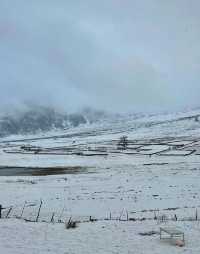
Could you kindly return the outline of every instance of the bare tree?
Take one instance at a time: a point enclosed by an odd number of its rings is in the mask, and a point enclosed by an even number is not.
[[[120,139],[118,143],[118,149],[126,150],[128,145],[128,137],[127,136],[123,136],[121,137],[120,138]]]

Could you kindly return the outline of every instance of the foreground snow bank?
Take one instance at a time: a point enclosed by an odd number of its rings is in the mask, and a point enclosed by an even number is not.
[[[132,222],[128,222],[108,221],[92,223],[85,223],[79,224],[78,228],[70,230],[66,230],[63,224],[30,223],[19,220],[8,219],[10,220],[0,220],[0,253],[11,254],[40,254],[51,253],[74,254],[113,253],[128,254],[126,253],[145,254],[160,254],[177,253],[196,254],[200,252],[199,236],[200,226],[198,222],[177,222],[176,225],[181,227],[185,233],[186,239],[186,246],[182,248],[174,246],[168,241],[159,241],[159,235],[145,236],[140,236],[139,233],[154,230],[159,231],[159,225],[154,221]]]

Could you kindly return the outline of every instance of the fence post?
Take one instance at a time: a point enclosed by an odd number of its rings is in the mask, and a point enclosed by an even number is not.
[[[0,220],[2,217],[2,211],[3,209],[1,203],[0,205]]]
[[[41,208],[42,207],[42,203],[43,203],[41,199],[39,208],[38,213],[36,218],[36,222],[38,222],[39,217]]]

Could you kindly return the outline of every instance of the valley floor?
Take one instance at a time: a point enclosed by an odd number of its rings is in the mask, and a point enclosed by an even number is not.
[[[186,238],[186,243],[185,247],[178,247],[168,240],[160,240],[158,235],[156,234],[152,236],[140,236],[139,233],[146,232],[154,230],[159,231],[159,226],[155,221],[137,222],[116,222],[110,221],[106,222],[84,223],[79,224],[77,228],[69,230],[65,229],[64,224],[31,223],[30,223],[19,220],[8,219],[10,220],[1,220],[0,223],[1,230],[0,231],[0,252],[7,254],[25,254],[29,253],[34,254],[44,254],[48,253],[57,254],[75,254],[79,253],[84,254],[91,254],[96,253],[100,254],[104,253],[109,254],[117,253],[124,254],[158,254],[162,253],[165,254],[172,253],[177,254],[181,253],[192,254],[199,254],[200,250],[199,240],[200,226],[199,222],[177,222],[175,225],[180,227],[184,230]]]
[[[199,234],[200,230],[200,187],[199,183],[200,173],[200,125],[192,119],[182,118],[178,121],[160,121],[143,123],[142,128],[132,130],[130,121],[127,129],[122,125],[107,130],[104,126],[97,129],[91,127],[84,131],[78,129],[67,136],[61,133],[58,135],[34,137],[12,137],[0,140],[0,203],[4,208],[0,222],[0,253],[10,254],[59,253],[66,254],[99,253],[142,254],[177,253],[196,254],[200,252]],[[159,231],[159,226],[172,225],[180,227],[185,233],[186,243],[185,247],[180,248],[166,241],[160,241],[158,234],[150,236],[142,236],[138,233],[153,231]],[[126,150],[120,150],[116,147],[121,135],[126,135],[129,139],[129,144]],[[66,230],[64,224],[71,216],[73,220],[80,221],[77,228]],[[160,224],[154,218],[166,217],[166,222]],[[98,221],[88,223],[89,217]],[[37,217],[40,208],[38,223],[34,222]],[[50,223],[53,215],[53,223]],[[174,221],[176,217],[178,221]]]

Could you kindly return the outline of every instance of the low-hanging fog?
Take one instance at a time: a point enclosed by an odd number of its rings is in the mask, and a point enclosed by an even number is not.
[[[74,1],[60,0],[0,0],[0,106],[1,110],[19,107],[28,103],[53,106],[72,111],[88,106],[98,109],[113,111],[127,111],[170,110],[189,107],[199,106],[200,88],[200,4],[199,0],[170,0],[166,1],[154,0],[78,0]]]

